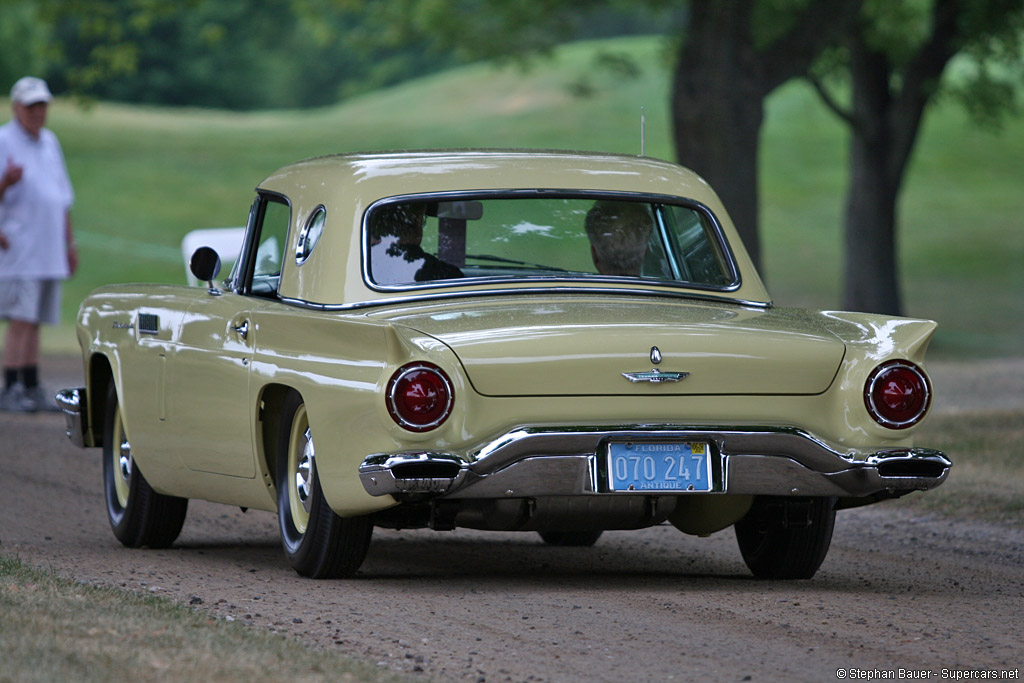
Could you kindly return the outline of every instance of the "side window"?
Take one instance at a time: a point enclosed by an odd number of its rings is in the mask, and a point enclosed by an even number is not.
[[[290,208],[284,201],[265,196],[257,216],[258,225],[254,237],[255,244],[251,253],[251,283],[249,293],[259,296],[275,296],[278,289],[284,252],[290,220]]]
[[[697,210],[687,207],[673,205],[667,207],[666,221],[669,232],[669,241],[673,243],[677,265],[680,271],[679,279],[697,284],[720,287],[728,285],[732,279],[727,259],[721,251],[713,230],[707,217]]]

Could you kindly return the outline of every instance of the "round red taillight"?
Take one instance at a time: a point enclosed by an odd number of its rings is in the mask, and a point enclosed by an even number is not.
[[[883,426],[893,429],[903,429],[918,423],[928,411],[931,399],[931,388],[926,375],[919,367],[908,361],[898,360],[882,364],[871,373],[865,385],[865,403],[868,411],[874,420]]]
[[[390,414],[397,424],[410,431],[421,432],[433,429],[441,425],[450,415],[454,401],[454,393],[450,380],[440,368],[427,362],[415,362],[404,365],[395,372],[389,381],[386,397],[387,406]]]

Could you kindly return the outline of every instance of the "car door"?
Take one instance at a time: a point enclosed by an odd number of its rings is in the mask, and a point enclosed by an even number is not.
[[[256,472],[253,442],[257,408],[249,390],[250,371],[257,334],[253,311],[277,296],[277,286],[290,215],[289,207],[282,199],[261,197],[252,208],[243,252],[227,286],[210,291],[191,305],[183,320],[171,380],[174,418],[178,426],[179,454],[185,466],[191,470],[251,478]]]
[[[175,436],[180,457],[187,469],[243,477],[254,477],[255,471],[252,444],[248,385],[253,343],[251,316],[248,298],[230,292],[198,298],[187,311],[181,326],[180,339],[168,384],[172,397],[170,417],[177,426]]]

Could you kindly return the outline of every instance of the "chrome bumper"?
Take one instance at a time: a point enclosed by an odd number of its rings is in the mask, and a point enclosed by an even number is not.
[[[881,450],[867,456],[840,453],[802,430],[787,428],[703,428],[664,426],[632,426],[619,428],[524,428],[509,433],[468,455],[419,451],[374,454],[365,458],[358,471],[365,490],[372,495],[426,494],[451,499],[475,499],[553,496],[581,496],[608,493],[602,469],[608,442],[628,440],[669,441],[700,441],[712,444],[716,457],[714,493],[796,496],[833,496],[859,498],[935,488],[945,480],[952,464],[940,451],[916,448]]]
[[[85,448],[84,428],[86,423],[82,416],[86,405],[86,389],[82,388],[71,388],[63,389],[55,395],[55,402],[64,414],[66,423],[66,434],[74,445]]]

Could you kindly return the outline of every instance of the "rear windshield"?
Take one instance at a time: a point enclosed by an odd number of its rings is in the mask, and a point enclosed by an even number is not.
[[[720,231],[710,214],[703,207],[619,197],[530,196],[508,197],[467,197],[440,201],[420,198],[378,203],[371,208],[366,219],[367,269],[371,283],[383,288],[399,288],[460,280],[607,279],[658,280],[712,289],[727,289],[737,284],[736,272]]]

